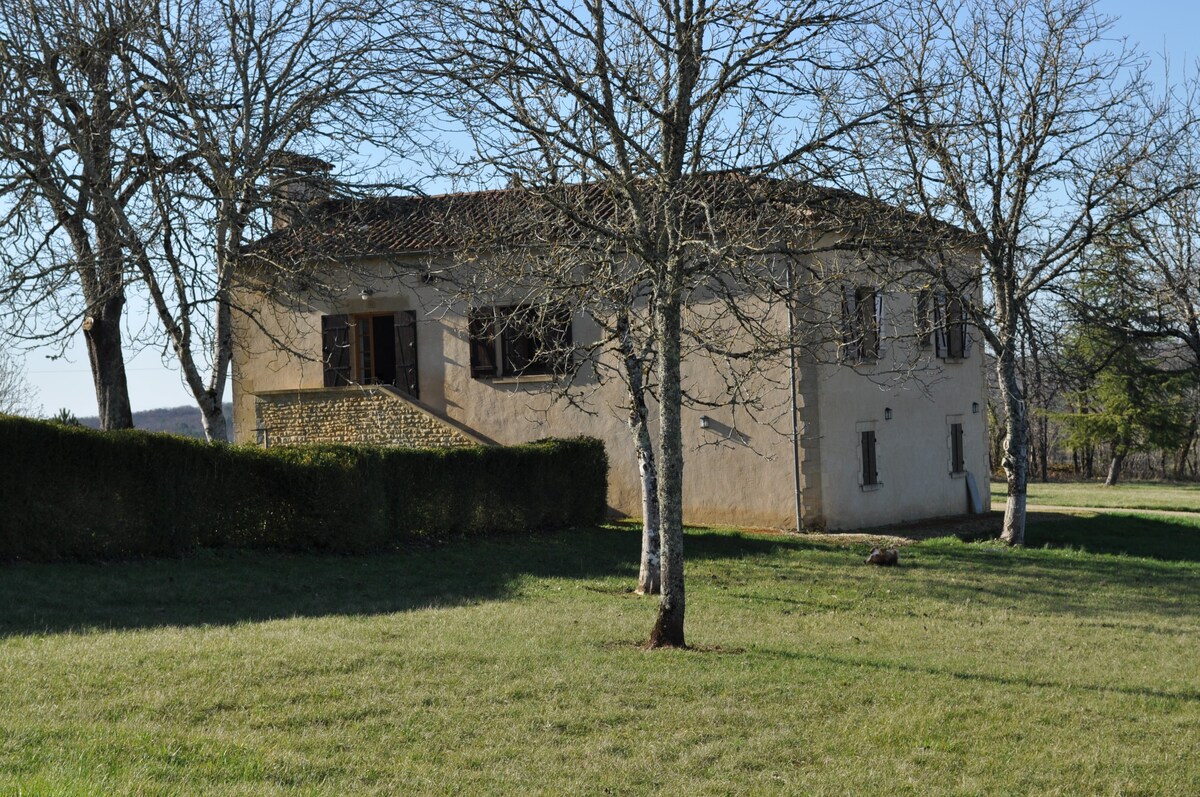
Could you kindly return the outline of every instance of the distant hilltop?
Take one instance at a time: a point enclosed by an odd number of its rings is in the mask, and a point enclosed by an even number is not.
[[[152,432],[163,432],[203,439],[204,435],[199,408],[195,406],[186,405],[176,407],[152,409],[133,413],[133,423],[135,428]],[[100,425],[97,415],[78,419],[85,426],[98,429]],[[224,408],[227,423],[232,421],[232,403],[225,403]]]

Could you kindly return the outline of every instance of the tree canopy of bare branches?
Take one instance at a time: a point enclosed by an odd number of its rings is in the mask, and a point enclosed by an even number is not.
[[[115,0],[14,0],[0,6],[0,232],[6,244],[0,254],[6,268],[0,291],[9,328],[27,339],[63,340],[83,326],[102,425],[106,430],[133,426],[123,357],[122,324],[128,280],[126,253],[113,211],[129,205],[141,185],[133,163],[124,156],[129,130],[131,98],[120,78],[119,53],[134,34],[144,7]]]
[[[1177,187],[1164,185],[1129,202],[1126,195],[1141,168],[1179,144],[1189,123],[1164,124],[1163,107],[1153,98],[1142,55],[1112,38],[1112,21],[1099,13],[1093,0],[934,0],[893,15],[882,45],[897,55],[872,73],[866,91],[882,95],[895,108],[878,148],[863,152],[870,167],[863,178],[876,185],[894,187],[892,195],[901,206],[959,226],[980,241],[984,303],[970,305],[970,316],[994,354],[1003,397],[1006,431],[1003,461],[1008,483],[1003,539],[1016,545],[1024,541],[1029,418],[1018,372],[1021,321],[1043,292],[1080,268],[1089,245],[1156,206]],[[928,280],[967,295],[936,258],[924,260],[920,268]]]
[[[540,286],[540,297],[568,297],[574,306],[609,319],[607,336],[621,354],[626,383],[631,389],[631,432],[646,441],[643,388],[650,379],[657,397],[658,421],[654,445],[661,538],[661,603],[650,646],[683,646],[685,605],[682,536],[681,360],[689,350],[703,350],[697,331],[714,332],[730,323],[763,328],[760,317],[732,312],[707,322],[691,310],[694,296],[727,296],[738,275],[770,276],[776,299],[788,296],[783,270],[763,268],[764,240],[780,243],[760,228],[722,224],[754,201],[755,179],[784,176],[814,179],[837,170],[828,143],[873,115],[870,103],[832,108],[821,102],[852,69],[844,43],[864,17],[858,2],[700,2],[488,0],[468,3],[418,2],[419,30],[412,32],[433,107],[470,136],[474,150],[466,165],[469,174],[522,187],[584,232],[541,242],[545,249],[570,250],[569,257],[541,257],[541,268],[516,275],[515,284]],[[716,195],[702,191],[708,174],[732,170],[747,178],[736,190]],[[589,185],[594,197],[585,208],[566,199],[580,194],[559,187]],[[776,343],[776,354],[788,350],[788,343]]]

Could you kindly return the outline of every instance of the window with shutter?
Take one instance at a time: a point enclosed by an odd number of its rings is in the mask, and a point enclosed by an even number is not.
[[[326,316],[322,318],[324,360],[325,364],[324,384],[328,387],[362,384],[394,385],[414,398],[418,397],[416,313],[412,310],[395,313]]]
[[[951,443],[951,474],[962,474],[965,470],[963,423],[952,423],[950,427]]]
[[[881,336],[883,313],[883,293],[877,289],[868,286],[844,288],[842,296],[842,344],[839,350],[840,359],[853,362],[878,359],[881,352]]]
[[[863,487],[879,485],[876,457],[876,438],[874,430],[865,430],[860,433],[861,455],[861,477]]]
[[[561,373],[566,369],[570,357],[572,340],[570,308],[533,308],[517,306],[473,309],[469,317],[472,376],[476,378],[546,375]]]

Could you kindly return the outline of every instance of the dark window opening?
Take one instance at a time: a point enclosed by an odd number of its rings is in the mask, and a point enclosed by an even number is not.
[[[879,485],[876,458],[876,442],[875,431],[869,430],[861,432],[861,440],[862,482],[863,486]]]
[[[950,428],[951,434],[951,463],[952,467],[951,472],[957,474],[964,472],[965,470],[964,448],[963,443],[963,424],[959,423],[953,423]]]
[[[478,308],[470,312],[468,320],[470,343],[472,376],[476,378],[515,376],[548,375],[562,373],[567,367],[572,339],[570,310],[566,308],[531,308],[519,306]]]

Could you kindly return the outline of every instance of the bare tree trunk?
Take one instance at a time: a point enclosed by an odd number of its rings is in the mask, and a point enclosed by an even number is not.
[[[647,425],[643,416],[638,423],[636,428],[638,463],[642,492],[643,526],[641,557],[637,593],[650,595],[661,594],[661,567],[660,518],[657,490],[657,474]]]
[[[1189,456],[1198,431],[1197,426],[1197,420],[1194,416],[1190,424],[1186,442],[1180,447],[1174,468],[1173,479],[1183,481],[1186,477],[1186,472]]]
[[[661,601],[657,619],[647,644],[648,648],[671,647],[686,647],[684,631],[685,603],[682,513],[683,462],[681,432],[681,300],[676,279],[671,275],[667,286],[655,303],[654,322],[660,349],[656,365],[660,392],[660,425],[658,439],[661,458],[658,491],[661,516]]]
[[[84,320],[84,331],[97,399],[101,428],[105,430],[127,429],[133,427],[132,415],[123,357],[122,336],[120,324],[125,299],[123,293],[105,300]]]
[[[997,360],[997,369],[1006,411],[1006,432],[1003,462],[1006,475],[1008,492],[1001,539],[1011,545],[1024,545],[1025,536],[1028,468],[1028,447],[1029,433],[1025,405],[1018,378],[1014,351],[1002,351]]]
[[[1122,470],[1128,451],[1128,444],[1124,441],[1119,441],[1114,443],[1113,448],[1113,454],[1111,459],[1104,486],[1109,487],[1115,486],[1118,482],[1121,476]]]
[[[634,439],[642,493],[642,509],[643,529],[637,594],[660,594],[661,565],[660,520],[657,471],[649,427],[641,358],[635,353],[630,333],[627,314],[617,320],[617,331],[631,403],[628,424]]]
[[[229,439],[227,422],[224,413],[221,397],[208,393],[196,398],[201,409],[202,425],[208,442],[225,443]]]

